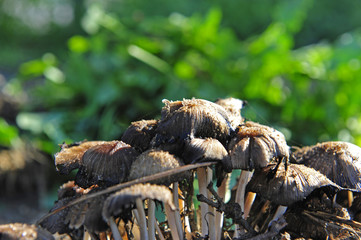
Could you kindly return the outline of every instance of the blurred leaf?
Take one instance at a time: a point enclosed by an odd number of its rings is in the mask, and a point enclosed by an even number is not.
[[[19,133],[16,127],[9,125],[4,119],[0,117],[0,145],[10,147],[13,142],[19,137]]]

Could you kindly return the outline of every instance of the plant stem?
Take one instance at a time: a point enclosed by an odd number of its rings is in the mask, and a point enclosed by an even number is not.
[[[116,240],[122,240],[122,238],[119,231],[117,224],[115,222],[113,217],[111,215],[109,219],[108,218],[108,223],[111,229],[113,235],[113,239]]]
[[[147,229],[146,218],[144,209],[143,204],[143,202],[141,198],[137,198],[136,201],[136,205],[139,216],[139,223],[141,235],[141,239],[148,239],[148,234]]]
[[[148,201],[148,235],[149,239],[154,240],[155,238],[155,223],[156,225],[155,216],[155,204],[154,200],[150,199]]]

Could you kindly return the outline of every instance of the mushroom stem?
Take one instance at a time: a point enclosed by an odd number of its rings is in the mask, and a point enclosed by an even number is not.
[[[287,206],[279,205],[273,217],[269,223],[268,226],[271,226],[272,222],[277,221],[286,211],[288,207]]]
[[[173,185],[173,199],[176,210],[174,212],[177,229],[179,236],[180,239],[183,239],[183,232],[182,223],[180,215],[179,205],[178,190],[178,186],[179,186],[178,182],[174,182]]]
[[[212,214],[213,212],[213,208],[209,208],[207,204],[203,202],[200,203],[201,211],[201,234],[203,238],[207,235],[213,239],[212,237],[215,237],[214,227],[210,228],[212,232],[209,232],[208,225],[214,226],[214,218],[213,220],[213,224],[211,224],[209,214],[207,214],[210,210]],[[202,195],[207,196],[211,193],[208,193],[207,186],[211,179],[212,174],[211,169],[205,168],[198,168],[197,171],[198,182],[199,190],[199,194],[204,194]]]
[[[119,231],[117,224],[115,222],[113,217],[111,215],[109,219],[108,218],[108,223],[111,229],[113,235],[113,239],[116,240],[122,240],[122,238]]]
[[[182,238],[178,237],[180,236],[178,233],[176,221],[174,212],[169,205],[170,204],[164,203],[164,207],[166,214],[169,226],[171,231],[172,239],[176,240],[180,240]]]
[[[248,192],[246,196],[245,202],[244,205],[244,216],[243,214],[244,219],[247,219],[249,215],[252,205],[256,197],[256,193],[252,192]]]
[[[83,240],[91,240],[92,239],[88,231],[84,230],[83,236]]]
[[[220,240],[221,238],[223,223],[223,217],[224,213],[222,212],[216,211],[215,216],[215,224],[216,236],[216,240]],[[222,198],[223,202],[225,200],[225,196],[228,188],[230,178],[229,177],[230,174],[227,174],[225,178],[223,180],[220,186],[217,190],[217,193],[220,198]]]
[[[253,174],[254,173],[246,170],[242,170],[238,181],[238,184],[236,192],[235,201],[237,203],[239,203],[244,214],[245,210],[245,199],[244,201],[245,196],[245,192],[246,186]],[[240,237],[239,236],[239,232],[238,231],[239,225],[236,224],[235,227],[235,232],[233,237],[236,238]]]
[[[351,191],[347,191],[348,201],[348,207],[349,209],[352,205],[353,201],[353,192]]]
[[[154,240],[155,238],[155,204],[154,200],[150,199],[148,201],[148,235],[149,239]]]
[[[216,240],[216,236],[215,219],[215,208],[211,207],[213,206],[208,205],[208,222],[210,227],[209,228],[209,239],[212,240]],[[207,182],[206,186],[208,187],[208,185],[211,181],[212,183],[213,172],[211,168],[207,168]],[[207,193],[208,199],[212,199],[212,197],[213,197],[211,193],[207,188]]]
[[[165,239],[162,233],[161,229],[160,229],[158,224],[156,220],[154,223],[154,225],[156,230],[158,234],[159,239],[161,240],[165,240]]]
[[[141,239],[148,239],[148,234],[147,229],[146,218],[144,209],[143,204],[143,202],[141,198],[137,198],[136,201],[136,205],[139,216],[139,223],[141,235]]]

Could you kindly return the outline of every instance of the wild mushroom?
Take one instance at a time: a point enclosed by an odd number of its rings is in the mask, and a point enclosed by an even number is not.
[[[132,180],[151,175],[168,170],[184,165],[182,160],[171,154],[165,151],[153,149],[146,151],[139,155],[132,165],[130,171],[128,180]],[[170,176],[161,179],[154,182],[154,183],[168,185],[180,181],[184,179],[189,178],[189,174],[187,171],[186,173],[178,174]],[[177,229],[171,228],[172,236],[178,236],[181,240],[183,237],[183,233],[179,210],[177,208],[175,218]],[[178,187],[176,188],[177,184],[173,184],[173,190],[174,198],[178,200]],[[175,201],[175,204],[178,204],[178,201]],[[173,218],[168,220],[173,221]],[[180,206],[175,206],[178,208]]]
[[[50,232],[47,231],[34,225],[32,225],[21,223],[9,223],[11,224],[6,224],[0,225],[0,238],[6,240],[53,240],[55,239]]]
[[[291,155],[296,163],[301,163],[318,171],[324,174],[331,180],[340,186],[350,190],[360,192],[361,190],[361,148],[351,143],[337,141],[333,142],[327,142],[319,143],[313,146],[300,148]],[[349,196],[348,207],[352,206],[352,192],[348,190]]]
[[[128,176],[130,167],[133,162],[139,154],[136,150],[129,145],[121,141],[110,141],[91,147],[83,154],[80,167],[75,179],[76,184],[83,187],[88,187],[94,184],[97,184],[101,186],[110,186],[125,181]]]
[[[182,101],[173,101],[163,100],[164,106],[161,113],[161,119],[156,130],[156,146],[163,142],[167,142],[181,139],[185,139],[188,137],[200,137],[204,138],[209,137],[218,139],[223,144],[225,144],[232,130],[231,124],[225,109],[219,105],[202,99],[185,99]]]
[[[104,204],[103,211],[103,218],[107,221],[111,220],[113,215],[114,214],[118,215],[120,213],[119,209],[124,209],[124,202],[129,206],[131,201],[136,204],[138,213],[139,214],[138,221],[141,226],[141,239],[155,239],[154,228],[156,224],[154,212],[150,211],[151,205],[148,206],[148,233],[146,230],[145,215],[142,202],[144,199],[148,199],[157,200],[163,202],[166,210],[167,215],[171,220],[171,211],[175,211],[175,207],[173,203],[172,194],[168,188],[164,186],[153,185],[149,184],[137,184],[127,188],[125,188],[113,194],[108,197]],[[176,236],[173,236],[174,240],[178,238],[177,234]],[[161,235],[163,233],[159,232],[157,233]]]
[[[252,175],[252,170],[256,169],[260,169],[268,166],[270,162],[276,160],[279,162],[272,171],[276,171],[280,162],[284,158],[288,159],[289,155],[289,148],[287,145],[284,135],[280,132],[270,127],[253,122],[248,121],[243,124],[239,125],[236,130],[236,135],[231,140],[228,146],[232,169],[242,169],[237,188],[235,201],[240,204],[246,219],[253,199],[246,207],[244,198],[246,185]],[[255,194],[248,194],[251,199],[255,198]],[[236,231],[236,236],[238,236],[238,231]]]
[[[159,120],[139,120],[141,121],[132,122],[131,124],[123,134],[121,140],[126,143],[138,149],[142,152],[148,149],[151,142],[151,141],[155,135],[155,131],[157,127],[158,121]]]
[[[221,106],[227,111],[231,124],[234,129],[239,125],[244,122],[244,118],[241,115],[241,110],[247,103],[247,101],[245,101],[235,98],[229,97],[231,98],[219,99],[215,102],[215,103]]]
[[[247,191],[255,192],[262,197],[278,205],[285,206],[278,210],[278,213],[282,215],[286,211],[287,207],[299,201],[302,201],[316,189],[325,188],[327,193],[330,195],[335,193],[342,188],[330,180],[324,175],[314,169],[298,164],[289,164],[287,170],[284,168],[279,168],[271,179],[269,176],[276,164],[272,164],[265,168],[255,170],[253,175],[247,186]],[[273,219],[277,219],[280,216],[276,215]]]
[[[217,161],[222,163],[228,159],[228,155],[227,151],[224,147],[218,140],[210,138],[203,139],[195,138],[186,140],[186,141],[182,158],[183,158],[187,164],[188,162],[192,163],[204,161]],[[215,218],[206,213],[210,212],[214,214],[214,209],[203,202],[201,202],[200,205],[201,206],[202,236],[209,234],[210,239],[219,239],[221,232],[223,223],[222,219],[223,214],[219,212],[215,213]],[[198,168],[197,171],[199,189],[199,193],[211,198],[211,193],[207,189],[208,184],[212,179],[212,168]],[[226,189],[226,183],[219,189],[218,194],[223,198],[225,197]],[[208,225],[216,227],[214,228],[208,228]]]

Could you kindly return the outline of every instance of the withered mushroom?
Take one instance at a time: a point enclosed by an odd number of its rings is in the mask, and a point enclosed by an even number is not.
[[[225,144],[232,130],[231,124],[225,109],[219,105],[202,99],[185,99],[182,101],[174,101],[163,100],[164,106],[161,112],[161,119],[156,130],[157,136],[156,134],[157,142],[162,142],[173,141],[179,139],[184,139],[188,137],[200,137],[204,138],[209,137],[218,139],[223,144]]]
[[[234,129],[244,121],[244,119],[241,115],[241,110],[247,103],[247,101],[245,101],[235,98],[229,97],[231,98],[219,99],[215,102],[215,103],[221,106],[227,111],[231,124]]]
[[[203,139],[197,138],[187,139],[186,141],[184,150],[182,158],[187,162],[191,163],[205,161],[218,161],[222,163],[228,159],[228,152],[220,142],[216,139],[209,138]],[[220,236],[221,229],[223,224],[222,217],[222,213],[218,212],[214,213],[214,209],[205,203],[201,202],[200,204],[201,208],[202,236],[209,235],[211,239],[216,239],[218,235]],[[212,179],[212,169],[208,168],[198,168],[197,171],[199,189],[199,193],[211,198],[211,193],[207,189],[208,184]],[[225,197],[226,189],[226,184],[223,184],[218,193],[223,198]],[[215,217],[211,216],[208,212],[212,212]],[[208,225],[215,226],[215,227],[209,228]]]
[[[354,191],[361,192],[361,148],[351,143],[336,141],[334,142],[327,142],[319,143],[313,146],[300,148],[292,154],[294,159],[297,163],[301,163],[314,169],[324,174],[331,180],[340,186]],[[352,203],[352,194],[349,195],[349,208]]]
[[[121,140],[126,143],[140,150],[140,151],[144,151],[148,149],[151,142],[151,141],[155,135],[155,131],[157,127],[158,121],[159,120],[139,120],[141,121],[132,122],[130,126],[127,129],[122,136]]]
[[[232,138],[229,145],[229,152],[231,163],[231,169],[242,169],[237,188],[235,201],[240,204],[244,214],[244,218],[247,218],[251,205],[256,194],[249,193],[247,198],[251,198],[251,201],[247,200],[248,205],[245,205],[244,194],[245,196],[245,187],[247,183],[252,175],[252,170],[256,169],[260,169],[268,166],[270,162],[276,160],[278,163],[273,171],[276,171],[280,162],[284,158],[288,159],[289,155],[289,148],[287,145],[284,135],[280,132],[270,127],[253,122],[247,121],[237,127],[235,137]],[[238,233],[237,230],[235,235],[236,237]]]
[[[55,239],[50,232],[46,231],[46,230],[36,226],[22,223],[9,223],[11,224],[6,224],[0,225],[0,239],[7,240],[53,240]]]
[[[148,233],[147,230],[144,210],[143,207],[142,200],[147,199],[157,200],[163,202],[165,207],[169,222],[170,220],[175,218],[172,215],[172,211],[175,211],[175,207],[173,203],[172,194],[168,188],[164,186],[153,185],[149,184],[137,184],[127,188],[121,190],[113,194],[108,197],[104,204],[103,211],[103,218],[107,221],[111,222],[112,217],[114,213],[119,215],[119,209],[124,208],[124,202],[128,205],[132,202],[136,204],[138,213],[139,214],[138,221],[141,226],[142,232],[142,239],[155,239],[154,230],[155,224],[156,226],[154,210],[150,209],[156,207],[151,204],[148,207]],[[176,228],[175,223],[170,221],[171,228]],[[157,233],[161,235],[163,233],[159,232]],[[177,234],[174,238],[178,238]]]
[[[94,184],[97,184],[103,186],[108,186],[123,182],[128,176],[131,164],[139,154],[133,147],[121,141],[111,141],[96,145],[91,147],[83,154],[80,167],[75,180],[76,184],[83,187],[88,187]]]

